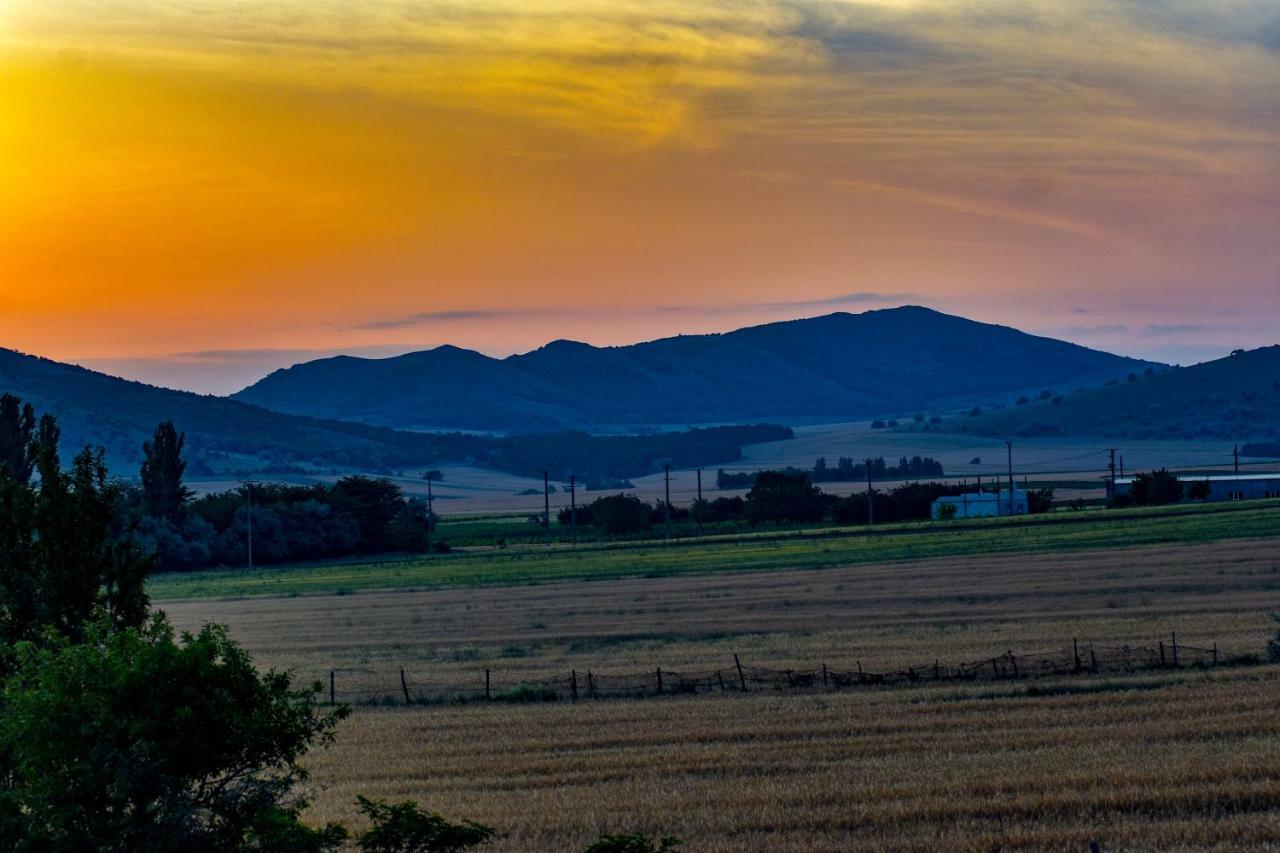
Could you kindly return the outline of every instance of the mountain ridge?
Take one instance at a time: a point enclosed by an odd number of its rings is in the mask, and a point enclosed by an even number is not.
[[[915,306],[856,313],[841,312],[702,335],[678,335],[633,344],[601,347],[563,339],[502,359],[448,345],[384,359],[340,357],[307,362],[274,372],[231,398],[289,414],[348,419],[402,429],[465,429],[499,431],[575,428],[593,429],[771,419],[852,419],[992,400],[1049,386],[1063,388],[1092,384],[1158,365]]]

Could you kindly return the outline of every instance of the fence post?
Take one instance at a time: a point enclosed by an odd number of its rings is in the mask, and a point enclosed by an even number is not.
[[[857,663],[859,683],[865,683],[865,678],[861,662],[860,659]]]
[[[1176,631],[1172,631],[1171,634],[1172,660],[1174,668],[1179,666],[1179,661]]]
[[[571,670],[570,687],[572,701],[576,702],[578,699],[578,692],[576,670]]]
[[[1074,667],[1075,671],[1079,672],[1081,668],[1081,662],[1078,645],[1078,638],[1073,638],[1073,645]]]
[[[1215,667],[1218,663],[1218,645],[1216,639],[1213,644],[1212,655],[1212,663]]]
[[[1020,678],[1016,658],[1011,650],[1009,650],[1008,654],[1013,670],[1014,679]]]
[[[933,676],[935,680],[939,680],[939,659],[935,658],[935,663],[933,669]]]
[[[828,673],[827,666],[824,661],[822,664],[822,672],[823,684],[824,688],[828,687]]]
[[[721,670],[717,670],[716,674],[720,690],[723,692],[725,689],[725,685],[723,677],[723,674]]]
[[[1000,678],[1001,674],[997,658],[992,658],[991,662],[993,669],[993,674],[996,679]]]
[[[1098,671],[1098,664],[1094,648],[1091,643],[1090,650],[1091,664],[1092,672],[1096,674]]]
[[[406,705],[412,704],[408,688],[404,669],[400,668],[400,679],[402,690]]]
[[[740,661],[739,657],[736,653],[734,656],[735,666],[738,672],[741,690],[747,693],[747,687],[742,667]]]
[[[595,698],[594,680],[592,672],[589,670],[587,674],[587,692],[588,698],[593,699]]]
[[[1166,659],[1165,646],[1162,640],[1159,643],[1159,654],[1161,668],[1162,667],[1166,666]]]
[[[485,697],[486,701],[491,701],[492,697],[491,695],[490,678],[490,671],[487,667],[485,670]]]
[[[336,702],[335,673],[332,669],[329,674],[330,690],[330,704],[335,706]]]
[[[662,671],[659,667],[656,671],[656,680],[657,692],[659,695],[663,693],[663,686]]]

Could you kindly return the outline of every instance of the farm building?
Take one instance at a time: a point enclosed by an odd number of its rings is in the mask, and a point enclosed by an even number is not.
[[[1274,498],[1280,498],[1280,473],[1260,473],[1254,474],[1209,475],[1178,475],[1179,480],[1183,485],[1185,493],[1194,483],[1208,483],[1208,496],[1204,499],[1212,502]],[[1130,495],[1132,488],[1134,477],[1116,478],[1114,491],[1117,496]]]
[[[1029,511],[1026,491],[1015,488],[1011,497],[1008,491],[999,493],[979,491],[937,498],[932,505],[932,518],[936,520],[947,518],[973,518],[1025,514]]]

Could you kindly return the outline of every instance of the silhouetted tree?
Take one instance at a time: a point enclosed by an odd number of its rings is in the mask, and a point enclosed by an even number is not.
[[[826,514],[827,504],[821,491],[812,485],[807,474],[775,471],[763,471],[757,477],[754,485],[746,497],[745,510],[747,520],[754,524],[765,522],[810,522],[819,520]]]
[[[1165,505],[1176,503],[1182,500],[1184,490],[1183,485],[1176,475],[1172,474],[1165,469],[1161,469],[1150,472],[1138,474],[1133,479],[1130,494],[1134,503],[1143,506]]]
[[[13,480],[24,485],[30,480],[35,462],[30,453],[36,436],[36,419],[32,407],[10,393],[0,394],[0,468],[6,469]]]
[[[143,443],[144,458],[141,469],[141,480],[148,513],[155,518],[174,520],[178,518],[191,493],[183,484],[183,477],[187,464],[182,457],[186,433],[179,433],[172,422],[164,422],[156,428],[153,439]]]

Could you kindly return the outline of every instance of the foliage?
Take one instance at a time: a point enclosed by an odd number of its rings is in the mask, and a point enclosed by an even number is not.
[[[187,464],[182,457],[186,435],[178,432],[170,420],[158,425],[152,440],[144,443],[143,450],[144,457],[140,474],[143,492],[148,513],[154,518],[170,520],[177,519],[191,493],[182,483]]]
[[[1140,473],[1133,478],[1130,495],[1134,503],[1140,506],[1157,506],[1177,503],[1182,500],[1184,490],[1183,485],[1177,476],[1164,469],[1160,469],[1147,473]]]
[[[1275,634],[1267,641],[1267,647],[1268,659],[1274,663],[1280,663],[1280,630],[1277,630]],[[1280,614],[1273,614],[1273,621],[1280,623]]]
[[[835,467],[828,466],[826,457],[819,457],[812,468],[806,471],[790,467],[781,470],[789,475],[806,474],[812,483],[833,482],[861,482],[868,479],[868,461],[870,465],[871,480],[902,479],[944,475],[943,465],[936,460],[918,455],[909,459],[904,455],[896,465],[889,465],[883,457],[856,463],[851,457],[840,457]],[[716,480],[718,489],[743,489],[752,487],[761,472],[729,472],[719,468]]]
[[[1186,495],[1190,500],[1199,501],[1203,501],[1208,500],[1212,493],[1212,487],[1210,481],[1206,479],[1196,481],[1189,484],[1186,488]]]
[[[764,522],[811,522],[825,517],[829,503],[819,489],[811,484],[808,475],[771,471],[766,471],[759,474],[745,500],[745,517],[752,525]]]
[[[340,829],[308,830],[297,822],[303,804],[291,792],[307,775],[297,761],[310,746],[327,743],[342,712],[320,713],[313,700],[318,687],[295,691],[288,676],[272,672],[259,676],[249,656],[228,638],[224,628],[211,626],[180,639],[159,615],[140,628],[119,629],[104,620],[85,626],[82,643],[52,635],[16,647],[16,668],[3,687],[4,715],[0,716],[0,751],[9,769],[0,792],[0,834],[28,850],[165,850],[208,851],[265,849],[324,850],[342,836]]]
[[[658,521],[662,521],[661,504],[656,508],[631,494],[619,494],[601,497],[576,507],[576,524],[582,526],[592,526],[609,535],[624,535],[636,533],[649,528],[654,521],[656,512]],[[568,507],[559,511],[557,517],[561,525],[569,525],[574,522],[573,513]]]
[[[12,478],[7,469],[0,470],[0,644],[37,639],[46,628],[76,638],[85,623],[101,610],[119,627],[140,625],[145,617],[147,600],[143,582],[152,562],[142,556],[122,530],[117,515],[119,488],[108,483],[101,451],[86,450],[76,457],[71,472],[62,472],[56,448],[58,432],[54,420],[46,415],[26,451],[36,462],[39,482],[24,484]]]
[[[35,461],[31,453],[36,437],[36,420],[33,408],[12,394],[6,393],[0,396],[0,469],[6,470],[11,478],[23,486],[29,481],[34,469]]]
[[[1027,499],[1028,513],[1033,515],[1046,513],[1052,510],[1054,499],[1054,488],[1030,489],[1026,494]]]
[[[361,849],[373,853],[452,853],[483,844],[495,835],[492,828],[468,820],[454,825],[439,814],[422,811],[416,802],[408,801],[396,804],[370,800],[362,796],[358,798],[361,812],[371,821],[371,828],[360,834],[357,840]]]
[[[635,832],[626,834],[610,835],[603,835],[597,841],[587,848],[586,853],[670,853],[683,844],[679,839],[672,837],[663,837],[656,841],[651,840],[644,832]]]

